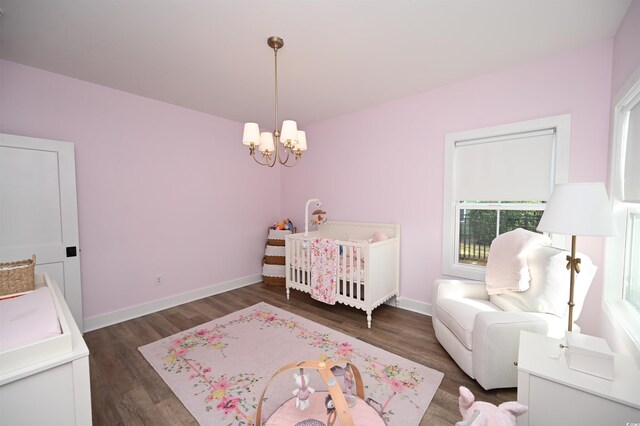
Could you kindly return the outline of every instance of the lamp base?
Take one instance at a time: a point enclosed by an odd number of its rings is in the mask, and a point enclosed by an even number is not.
[[[566,258],[568,262],[566,267],[570,272],[570,295],[568,305],[569,305],[568,322],[568,331],[572,331],[573,318],[574,296],[575,274],[580,272],[580,265],[581,259],[576,258],[576,236],[572,235],[571,251],[571,255]]]

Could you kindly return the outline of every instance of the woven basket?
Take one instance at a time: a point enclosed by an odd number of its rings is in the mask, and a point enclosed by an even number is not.
[[[36,258],[34,254],[32,258],[15,262],[0,263],[0,296],[26,292],[35,290],[35,270]]]

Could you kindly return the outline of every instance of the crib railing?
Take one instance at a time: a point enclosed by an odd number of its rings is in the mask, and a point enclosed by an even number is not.
[[[356,242],[336,240],[339,255],[337,269],[337,296],[348,299],[352,305],[364,302],[367,296],[365,291],[368,274],[369,244],[365,242]],[[310,233],[308,237],[298,234],[287,236],[287,243],[285,252],[286,262],[286,274],[287,290],[291,287],[310,293],[311,285],[311,251],[312,239],[320,236]]]

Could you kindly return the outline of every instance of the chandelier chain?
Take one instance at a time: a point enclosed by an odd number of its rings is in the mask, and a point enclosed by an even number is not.
[[[278,49],[274,47],[274,55],[275,71],[274,75],[275,81],[275,109],[274,136],[278,138],[280,133],[278,130],[278,100],[279,102],[278,95],[278,80],[277,51]]]

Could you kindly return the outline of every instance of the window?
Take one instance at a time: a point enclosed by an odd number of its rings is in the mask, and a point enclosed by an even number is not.
[[[497,235],[520,227],[534,231],[543,213],[546,201],[550,196],[555,183],[566,182],[568,173],[568,153],[570,126],[570,115],[565,115],[489,128],[449,134],[445,138],[445,178],[443,220],[443,274],[482,280],[491,242]]]
[[[491,242],[498,235],[518,228],[522,228],[536,232],[536,228],[544,210],[545,201],[532,201],[528,203],[520,202],[477,202],[461,201],[456,204],[458,229],[457,233],[458,263],[463,264],[486,266]]]
[[[607,239],[606,244],[605,259],[606,263],[604,289],[604,310],[617,328],[622,330],[632,354],[640,361],[640,166],[640,91],[640,79],[621,98],[614,109],[614,131],[611,148],[610,181],[610,192],[614,216],[618,230],[618,235]]]

